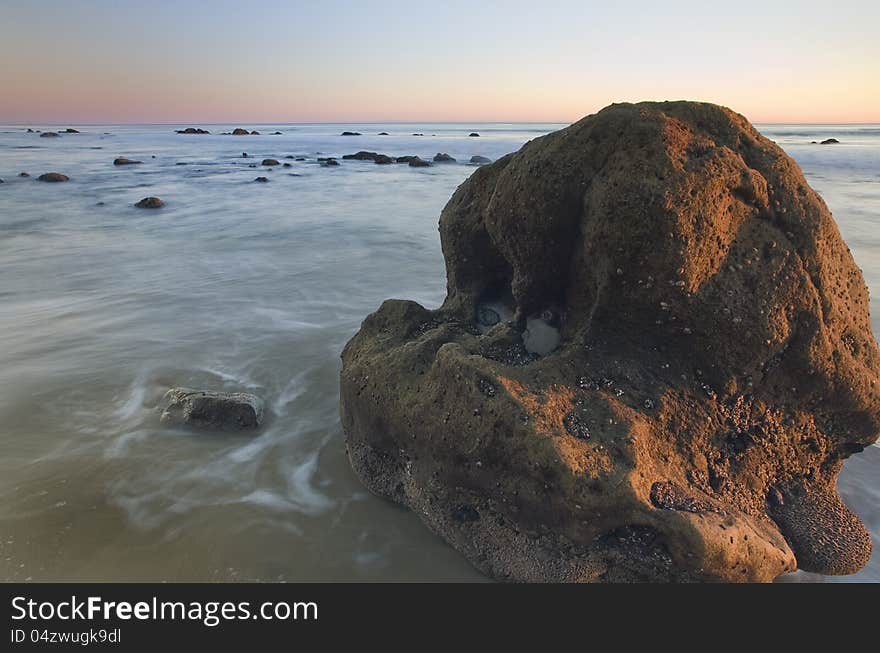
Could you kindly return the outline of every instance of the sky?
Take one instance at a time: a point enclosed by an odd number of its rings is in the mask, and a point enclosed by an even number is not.
[[[880,122],[880,2],[873,0],[727,2],[546,0],[542,1],[444,0],[427,1],[312,0],[208,1],[184,0],[0,0],[0,123],[246,123],[429,121],[512,121],[571,122],[614,102],[675,99],[703,100],[726,105],[757,122]]]

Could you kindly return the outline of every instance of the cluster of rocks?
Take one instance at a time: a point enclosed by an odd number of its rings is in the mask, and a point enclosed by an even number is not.
[[[231,135],[239,136],[252,135],[260,135],[260,132],[255,130],[249,131],[243,128],[235,128],[231,133]]]
[[[365,320],[342,354],[340,411],[349,459],[357,475],[370,490],[408,507],[481,570],[499,579],[525,581],[766,581],[797,568],[824,574],[852,574],[871,557],[871,537],[837,494],[836,482],[843,460],[875,442],[880,431],[880,352],[871,330],[867,287],[823,200],[809,187],[798,165],[743,117],[725,108],[701,102],[616,104],[478,169],[457,189],[439,218],[448,292],[441,309],[429,310],[412,301],[389,300]]]
[[[189,134],[206,135],[211,133],[210,131],[200,128],[191,127],[181,130],[175,130],[176,133],[181,134]]]

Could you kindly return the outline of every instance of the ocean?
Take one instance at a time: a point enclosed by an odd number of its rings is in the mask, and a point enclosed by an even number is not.
[[[445,274],[437,227],[439,213],[456,187],[476,169],[467,163],[474,154],[494,159],[563,124],[354,124],[205,125],[213,135],[175,134],[189,125],[62,125],[82,132],[48,139],[17,125],[0,127],[0,314],[0,580],[163,581],[486,580],[457,553],[428,531],[415,516],[366,492],[348,467],[338,415],[339,353],[365,317],[389,297],[408,298],[434,309],[445,296]],[[758,125],[799,162],[809,182],[826,200],[871,289],[874,334],[880,333],[880,125]],[[174,386],[255,392],[267,401],[267,423],[257,434],[188,432],[160,426],[156,409],[165,390]],[[880,581],[880,448],[875,447],[846,463],[839,489],[872,531],[876,551],[868,567],[853,576],[834,580],[799,572],[786,580]],[[425,168],[340,160],[359,149],[429,159],[441,151],[459,161]],[[135,201],[156,195],[167,203],[160,211],[136,209]],[[36,183],[37,175],[52,171],[70,176],[68,184]],[[259,136],[219,135],[241,125],[261,132]],[[113,166],[119,156],[144,161],[141,165]],[[322,167],[317,158],[337,157],[340,166]],[[291,166],[261,167],[268,156]],[[837,145],[810,144],[833,136]]]

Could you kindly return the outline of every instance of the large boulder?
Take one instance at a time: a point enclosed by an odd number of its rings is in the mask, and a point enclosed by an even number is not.
[[[188,388],[173,388],[165,394],[163,411],[161,415],[161,421],[166,424],[185,425],[201,428],[231,430],[257,428],[262,423],[264,412],[264,403],[259,397],[246,393],[229,393],[193,390]]]
[[[342,353],[341,418],[351,465],[369,490],[409,507],[476,566],[496,578],[525,581],[608,581],[667,580],[766,581],[798,567],[823,574],[853,573],[869,560],[872,544],[863,524],[841,501],[834,486],[843,460],[876,440],[880,426],[880,353],[870,328],[866,285],[828,209],[791,158],[739,115],[725,108],[698,102],[615,104],[475,171],[454,193],[439,219],[449,292],[441,308],[432,312],[411,301],[387,300],[364,324]]]
[[[41,174],[37,179],[37,181],[54,183],[65,182],[69,181],[69,177],[61,173],[53,172]],[[24,174],[25,177],[30,175]]]

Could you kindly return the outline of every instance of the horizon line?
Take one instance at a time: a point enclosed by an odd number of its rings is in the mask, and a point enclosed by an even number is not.
[[[435,124],[465,125],[519,124],[533,125],[542,124],[550,124],[571,125],[588,115],[573,121],[565,120],[478,120],[472,121],[450,120],[381,120],[359,121],[355,120],[343,121],[273,121],[265,122],[240,120],[236,121],[211,122],[189,121],[161,121],[157,122],[139,121],[126,121],[62,122],[58,121],[38,122],[7,122],[0,120],[0,126],[29,128],[35,125],[56,126],[78,125],[83,126],[117,125],[140,126],[193,126],[272,125],[406,125]],[[767,125],[800,125],[807,126],[846,125],[850,126],[867,125],[880,125],[880,121],[771,121],[749,120],[752,124]]]

